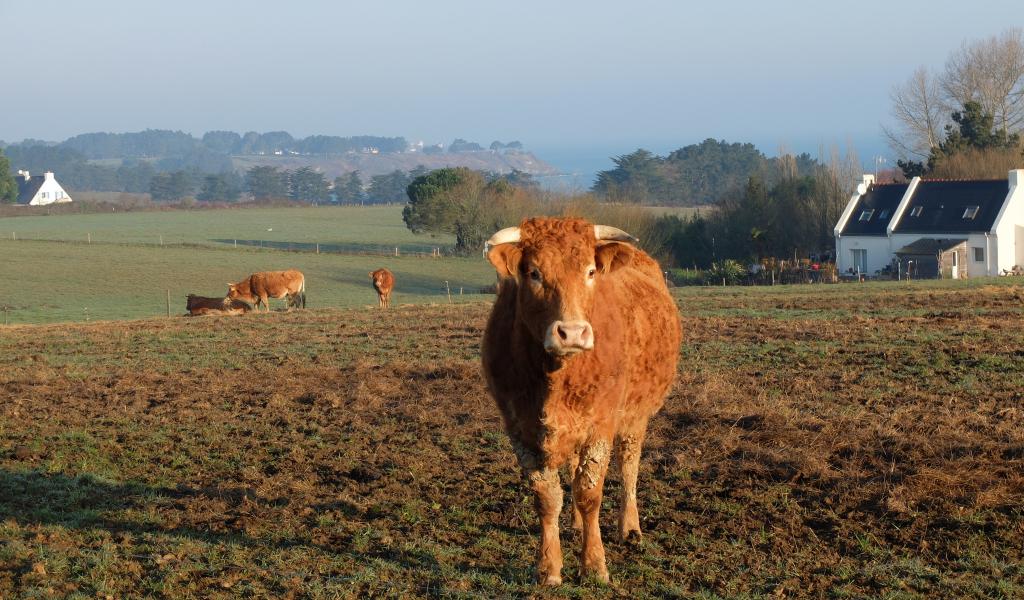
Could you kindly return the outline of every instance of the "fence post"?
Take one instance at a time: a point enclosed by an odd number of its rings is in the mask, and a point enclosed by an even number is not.
[[[90,244],[91,244],[91,233],[87,233],[87,243]]]
[[[166,295],[166,316],[170,318],[170,292],[168,288],[166,291],[165,289]]]
[[[237,248],[237,239],[233,240],[234,242],[234,248]]]
[[[318,254],[320,253],[320,249],[318,241],[316,244],[316,254]]]
[[[395,247],[395,256],[398,257],[399,255],[399,248],[397,247]]]
[[[445,280],[445,284],[448,298],[449,305],[450,304],[452,303],[451,294],[450,288],[448,280]]]

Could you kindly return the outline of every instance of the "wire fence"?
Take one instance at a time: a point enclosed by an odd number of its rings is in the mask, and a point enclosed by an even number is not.
[[[273,240],[230,238],[221,238],[202,241],[189,240],[175,236],[166,236],[158,235],[150,241],[139,239],[105,239],[100,235],[94,235],[88,232],[77,238],[63,238],[27,235],[13,231],[6,237],[0,238],[0,241],[17,242],[44,242],[77,245],[101,245],[131,247],[168,247],[225,250],[237,249],[250,250],[268,250],[303,253],[363,256],[429,258],[435,259],[458,256],[452,247],[402,244],[390,245],[349,242],[301,242]]]

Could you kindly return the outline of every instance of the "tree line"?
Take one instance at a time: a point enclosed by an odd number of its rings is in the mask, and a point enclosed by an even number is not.
[[[493,176],[463,168],[439,169],[415,178],[407,188],[408,203],[402,214],[407,227],[414,232],[448,233],[455,236],[457,252],[470,253],[478,251],[493,231],[518,223],[523,217],[541,214],[577,215],[621,227],[643,240],[644,248],[670,265],[706,269],[714,263],[729,259],[749,263],[765,257],[804,257],[831,253],[834,227],[847,202],[860,166],[855,154],[832,152],[827,162],[809,161],[789,154],[773,159],[778,171],[774,181],[766,180],[762,171],[749,172],[743,181],[721,192],[716,201],[687,219],[672,214],[660,215],[636,202],[613,203],[595,194],[558,194],[517,180],[515,175]]]
[[[595,194],[610,201],[662,206],[702,206],[715,204],[730,190],[743,185],[749,176],[755,175],[772,184],[782,178],[782,167],[777,158],[768,158],[751,143],[729,143],[723,140],[707,139],[700,143],[682,147],[662,157],[643,149],[613,158],[614,168],[599,172],[592,189]],[[814,169],[818,163],[805,153],[793,157],[799,169],[806,172]]]

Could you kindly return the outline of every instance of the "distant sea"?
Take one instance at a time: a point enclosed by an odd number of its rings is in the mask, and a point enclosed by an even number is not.
[[[586,192],[593,186],[598,172],[615,168],[612,158],[631,153],[641,147],[657,154],[663,155],[680,146],[667,146],[663,144],[635,145],[624,144],[620,145],[605,144],[586,146],[565,146],[553,144],[531,144],[527,147],[540,159],[558,169],[563,175],[537,178],[546,189],[571,192]]]

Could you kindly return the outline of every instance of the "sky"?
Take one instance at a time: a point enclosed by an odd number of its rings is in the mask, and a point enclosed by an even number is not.
[[[0,99],[0,140],[12,142],[27,138],[58,141],[86,131],[130,132],[151,128],[181,130],[200,136],[208,130],[259,131],[285,130],[298,137],[314,134],[403,136],[412,141],[448,143],[457,136],[486,146],[493,140],[518,140],[556,164],[589,163],[643,147],[661,153],[708,138],[754,143],[771,156],[779,147],[816,154],[820,146],[852,147],[865,157],[888,152],[880,128],[889,118],[889,91],[921,65],[939,69],[959,44],[1024,24],[1018,1],[941,2],[673,1],[448,1],[275,1],[73,2],[0,0],[0,23],[5,50],[0,61],[7,83]]]

